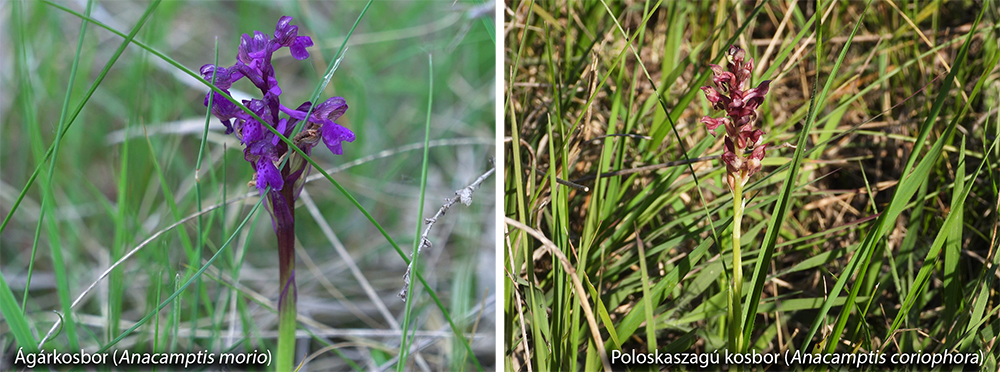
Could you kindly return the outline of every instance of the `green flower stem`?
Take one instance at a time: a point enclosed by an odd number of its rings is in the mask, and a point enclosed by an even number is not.
[[[292,371],[295,353],[296,331],[296,304],[292,291],[286,291],[282,293],[282,297],[278,302],[287,306],[279,306],[279,324],[278,347],[276,355],[275,367],[275,371]],[[294,288],[294,279],[292,279],[292,285]]]
[[[275,363],[275,371],[282,372],[292,371],[295,353],[296,335],[296,308],[297,294],[295,281],[294,230],[294,187],[287,185],[281,191],[269,191],[269,198],[272,204],[273,219],[278,243],[280,292],[278,304],[279,321],[278,332],[278,346]],[[286,163],[283,174],[288,174],[289,167]]]
[[[734,217],[733,222],[732,243],[733,247],[732,280],[730,287],[729,310],[729,332],[730,350],[737,353],[743,353],[743,337],[741,316],[742,312],[741,298],[743,281],[741,251],[740,247],[741,231],[741,222],[745,206],[743,198],[743,189],[745,181],[742,177],[736,177],[734,184],[733,193]]]

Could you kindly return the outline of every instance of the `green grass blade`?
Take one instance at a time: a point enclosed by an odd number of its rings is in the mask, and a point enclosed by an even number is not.
[[[428,54],[428,98],[425,128],[424,148],[422,160],[420,190],[417,212],[418,219],[415,229],[414,244],[412,250],[409,269],[416,273],[419,269],[419,253],[424,243],[421,237],[421,229],[423,225],[423,210],[426,191],[427,174],[429,155],[430,128],[433,105],[433,90],[434,82],[432,54]],[[402,334],[399,358],[397,362],[397,371],[401,372],[405,369],[409,349],[408,340],[408,335],[413,320],[411,311],[414,297],[414,282],[407,278],[406,288],[404,318],[402,325]]]
[[[2,272],[0,272],[0,315],[3,315],[5,322],[19,347],[23,347],[25,352],[33,352],[37,351],[36,342],[26,318],[17,304],[17,301],[12,292]]]
[[[310,102],[317,102],[321,93],[329,83],[337,69],[341,60],[346,52],[346,46],[348,41],[353,34],[361,20],[367,12],[373,1],[369,0],[360,13],[341,44],[337,52],[331,60],[322,80],[316,87],[310,97]],[[299,133],[306,124],[307,120],[300,120],[296,125],[292,132],[292,137]],[[309,107],[306,113],[305,117],[310,117],[313,109],[318,105],[314,104]],[[290,147],[295,147],[291,143],[286,141]],[[214,85],[214,82],[210,87],[211,89]]]
[[[229,245],[234,241],[238,234],[247,224],[264,202],[265,198],[261,197],[241,223],[237,227],[226,241],[214,255],[206,261],[204,265],[182,284],[175,289],[175,291],[162,302],[152,311],[147,314],[133,325],[98,350],[97,352],[103,352],[114,346],[141,326],[146,323],[161,310],[174,301],[184,290],[198,279],[213,264],[216,259],[220,257]],[[176,326],[179,316],[176,312],[180,305],[175,304],[175,316],[174,321]],[[177,341],[176,333],[172,340]],[[268,190],[263,193],[266,195]]]
[[[643,300],[645,307],[645,318],[647,343],[650,350],[657,350],[656,329],[653,313],[653,305],[650,300],[650,292],[649,277],[647,269],[645,250],[643,242],[638,236],[639,232],[637,230],[636,234],[637,244],[639,251],[639,259],[641,274]]]
[[[945,312],[946,322],[951,323],[962,310],[963,289],[959,282],[960,271],[959,264],[962,241],[962,223],[960,222],[946,231],[951,231],[946,243],[942,268],[943,292],[945,303]],[[960,150],[958,163],[949,214],[954,214],[960,217],[964,215],[963,201],[959,199],[960,191],[965,189],[964,180],[966,164],[966,141],[963,135]],[[942,227],[942,231],[947,230]]]
[[[763,243],[751,281],[753,285],[750,291],[746,309],[742,316],[744,329],[744,339],[748,344],[754,328],[756,317],[756,307],[758,306],[778,235],[790,204],[791,191],[794,187],[803,157],[809,134],[815,123],[815,119],[818,111],[817,106],[824,102],[838,70],[845,57],[853,39],[860,27],[867,11],[871,4],[869,0],[865,8],[858,17],[854,28],[847,40],[825,83],[822,91],[817,98],[816,91],[818,87],[819,76],[817,75],[806,123],[800,133],[795,152],[781,193],[773,210],[770,227],[765,234]],[[816,22],[816,34],[817,65],[821,60],[822,22]],[[835,298],[837,294],[832,294],[830,298]]]
[[[209,101],[205,111],[205,119],[198,152],[196,159],[195,174],[195,192],[196,206],[197,210],[202,210],[202,186],[201,171],[210,123],[212,116],[212,108],[214,101],[214,93],[207,96]],[[201,263],[202,251],[205,245],[206,237],[206,230],[203,215],[199,213],[197,223],[197,237],[194,250],[193,261],[193,265],[197,265]],[[194,297],[194,302],[191,307],[191,329],[198,329],[199,298],[198,294],[203,293],[202,288],[202,281],[199,279],[196,283],[196,293]],[[214,48],[214,56],[213,65],[218,66],[218,40],[216,37]],[[214,86],[217,71],[213,69],[211,82]],[[189,342],[194,343],[194,331]],[[213,307],[210,306],[206,308],[210,313]],[[214,317],[209,316],[210,319]]]
[[[935,267],[942,248],[956,230],[960,233],[962,228],[961,217],[961,208],[955,208],[949,214],[934,240],[924,260],[925,264],[921,268],[908,294],[902,303],[900,309],[887,332],[887,339],[893,335],[900,327],[903,320],[909,312],[930,276]],[[963,204],[972,189],[971,184],[963,190],[954,190],[957,195],[956,201]],[[974,174],[973,179],[977,178],[986,162],[981,162]],[[958,168],[959,171],[964,171],[965,166],[963,162]],[[994,148],[1000,141],[994,141],[990,149]],[[937,143],[943,143],[940,139]]]
[[[878,242],[891,226],[903,210],[907,201],[914,195],[919,187],[918,183],[927,177],[933,164],[939,158],[947,134],[943,135],[925,156],[920,156],[919,150],[942,107],[959,69],[952,69],[945,80],[926,120],[922,126],[915,150],[910,156],[904,171],[910,169],[910,165],[920,158],[920,164],[912,171],[905,175],[899,184],[888,207],[883,209],[883,213],[876,222],[875,228],[869,231],[858,253],[850,261],[844,272],[830,291],[830,298],[836,297],[845,286],[848,279],[856,273],[858,278],[862,278],[868,268],[865,262],[869,262]],[[832,350],[837,344],[852,308],[846,306],[839,315],[834,331],[826,342],[826,350]],[[809,343],[833,304],[829,300],[820,311],[812,325],[801,349],[806,350]],[[974,34],[970,32],[958,54],[955,65],[963,64]],[[861,285],[851,286],[849,297],[856,296]],[[953,121],[944,132],[948,133],[954,129],[955,121]],[[982,11],[971,29],[975,30],[982,15]]]
[[[20,103],[24,111],[26,127],[32,135],[32,145],[36,146],[41,140],[38,134],[38,123],[37,112],[33,103],[34,99],[34,90],[30,81],[30,74],[27,70],[28,66],[26,48],[19,48],[17,64],[17,74],[20,80],[19,85],[26,87],[21,95]],[[46,208],[42,207],[39,213],[39,222],[36,226],[26,276],[25,289],[22,300],[21,308],[22,320],[27,308],[28,296],[31,286],[38,247],[42,226],[41,221],[45,218]],[[18,32],[21,46],[27,45],[25,38],[25,26],[22,22],[23,17],[22,2],[13,4],[13,12],[19,15],[14,20],[14,27]]]
[[[67,123],[57,135],[64,135],[68,130],[105,77],[115,63],[124,51],[127,46],[134,41],[135,36],[158,5],[161,0],[156,0],[152,2],[127,36],[104,25],[97,22],[92,18],[52,3],[47,0],[41,0],[48,4],[69,12],[89,22],[107,29],[125,38],[121,44],[111,57],[77,107],[65,122]],[[40,161],[12,206],[7,216],[0,225],[0,234],[2,234],[25,196],[28,190],[36,179],[44,161]],[[48,159],[53,152],[56,145],[54,142],[46,152],[44,159]]]
[[[970,319],[964,329],[961,329],[965,336],[958,338],[953,338],[960,346],[962,350],[969,350],[970,347],[981,324],[988,320],[984,315],[989,297],[989,291],[992,289],[995,282],[994,276],[998,267],[1000,255],[994,253],[992,259],[992,265],[984,265],[976,282],[979,283],[978,289],[973,302],[969,306],[971,309]],[[991,175],[989,179],[994,192],[994,198],[997,194],[997,178]],[[986,157],[984,162],[988,164],[986,167],[992,173],[992,164],[990,164],[989,157]],[[1000,199],[997,199],[997,203],[993,210],[1000,212]],[[995,244],[997,231],[995,228],[992,234]],[[996,252],[996,244],[991,248],[993,252]],[[988,126],[989,120],[984,123]],[[987,141],[982,138],[983,144]],[[994,102],[995,109],[997,102]]]

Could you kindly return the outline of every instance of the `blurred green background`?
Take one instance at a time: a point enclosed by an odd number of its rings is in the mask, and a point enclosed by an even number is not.
[[[204,85],[139,46],[130,45],[109,71],[60,141],[51,180],[46,162],[0,236],[0,269],[36,341],[46,334],[64,308],[125,253],[156,236],[92,289],[70,315],[76,332],[65,326],[45,347],[99,349],[148,314],[219,250],[258,200],[239,142],[212,117],[199,178],[194,175],[205,122]],[[342,95],[351,107],[338,122],[356,133],[357,139],[336,157],[320,145],[313,158],[327,170],[353,164],[332,174],[409,255],[416,227],[459,190],[490,169],[494,145],[495,37],[492,2],[393,1],[373,3],[348,40],[345,56],[319,100]],[[297,207],[298,264],[297,273],[301,334],[298,360],[326,346],[335,346],[310,363],[332,369],[392,367],[399,348],[403,303],[397,296],[406,264],[383,236],[331,183],[321,177],[308,183]],[[270,218],[262,207],[208,270],[151,320],[113,346],[138,351],[250,350],[273,347],[276,326],[277,254]],[[0,4],[3,33],[0,48],[0,213],[6,218],[49,146],[55,141],[82,19],[46,3],[14,1]],[[421,253],[421,271],[474,350],[471,356],[451,331],[442,312],[422,288],[414,294],[418,353],[409,358],[407,368],[431,370],[469,368],[475,356],[485,368],[493,365],[495,349],[494,175],[475,194],[472,206],[457,205],[432,228],[432,247]],[[241,2],[169,1],[160,3],[135,38],[193,71],[214,60],[217,40],[219,65],[234,64],[240,35],[258,30],[271,35],[279,17],[287,14],[314,43],[308,60],[295,61],[285,48],[275,54],[274,63],[284,105],[294,107],[310,97],[366,2]],[[68,107],[72,114],[124,38],[90,24],[85,35]],[[92,16],[126,35],[151,3],[114,1],[95,4]],[[423,217],[417,214],[428,94],[433,95],[427,192]],[[0,335],[4,355],[16,350],[11,323],[21,316],[5,310]],[[203,210],[240,196],[244,198],[163,232],[171,224],[196,214],[200,197]],[[234,96],[259,94],[245,79],[234,85]],[[56,3],[83,14],[86,1]],[[433,55],[434,85],[429,92],[428,53]],[[341,243],[351,258],[346,261],[334,247]],[[60,252],[66,269],[60,270],[55,253]]]

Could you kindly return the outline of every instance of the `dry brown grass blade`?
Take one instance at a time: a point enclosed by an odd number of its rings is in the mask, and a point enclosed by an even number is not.
[[[557,257],[564,269],[572,279],[574,288],[582,307],[604,367],[607,372],[612,370],[596,320],[581,281],[574,268],[560,249],[542,233],[509,217],[503,217],[506,224],[522,230],[539,240],[542,244],[541,248],[547,250],[553,257]]]
[[[907,14],[900,9],[893,0],[887,0],[886,3],[890,5],[905,21],[914,31],[928,47],[932,48],[935,46],[920,29],[910,18]],[[962,88],[961,84],[957,79],[953,82],[963,98],[964,103],[968,103],[969,99],[968,95]],[[946,72],[950,72],[952,68],[951,67],[944,58],[940,51],[934,54],[945,68]]]

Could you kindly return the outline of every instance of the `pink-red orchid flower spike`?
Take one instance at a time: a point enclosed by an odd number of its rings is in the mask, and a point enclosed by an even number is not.
[[[753,68],[753,58],[746,58],[744,50],[734,44],[727,52],[728,63],[725,69],[718,65],[710,64],[714,75],[713,80],[715,87],[705,86],[701,88],[715,109],[726,111],[727,116],[716,118],[705,116],[700,120],[712,131],[723,125],[726,131],[725,140],[725,150],[722,158],[727,168],[727,181],[731,190],[735,189],[737,181],[743,187],[751,176],[760,169],[766,146],[762,143],[764,133],[761,129],[755,128],[758,108],[762,103],[768,90],[770,81],[763,81],[756,88],[748,89]],[[747,151],[752,152],[746,157]]]

